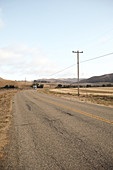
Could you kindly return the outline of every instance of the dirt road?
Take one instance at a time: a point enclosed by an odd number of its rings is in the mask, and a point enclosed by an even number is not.
[[[10,143],[6,150],[5,157],[1,164],[1,169],[20,170],[60,170],[64,169],[68,170],[81,169],[113,169],[113,108],[106,107],[90,104],[79,102],[74,102],[63,99],[57,97],[39,93],[34,90],[25,90],[17,93],[14,98],[12,116],[13,114],[12,125],[9,132],[10,134]]]

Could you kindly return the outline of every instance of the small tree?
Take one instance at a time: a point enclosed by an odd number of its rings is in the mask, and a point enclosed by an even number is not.
[[[39,88],[43,88],[45,86],[42,84],[40,84]]]
[[[3,87],[5,88],[9,88],[9,86],[7,85],[5,86]]]
[[[14,85],[10,85],[9,88],[15,88]]]
[[[86,86],[87,88],[92,86],[87,84]]]
[[[58,84],[57,88],[58,86],[58,88],[62,88],[62,84]]]

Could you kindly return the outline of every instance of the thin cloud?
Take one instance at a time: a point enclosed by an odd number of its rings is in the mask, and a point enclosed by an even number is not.
[[[59,67],[54,62],[49,60],[46,56],[43,55],[38,47],[36,48],[31,48],[26,45],[22,44],[17,44],[9,47],[3,48],[0,49],[0,63],[2,71],[2,73],[6,73],[9,78],[7,79],[10,79],[10,77],[14,77],[12,78],[15,79],[18,77],[18,79],[21,79],[26,76],[29,78],[27,79],[32,79],[36,78],[37,79],[40,77],[49,75],[55,71],[56,70],[54,69]]]

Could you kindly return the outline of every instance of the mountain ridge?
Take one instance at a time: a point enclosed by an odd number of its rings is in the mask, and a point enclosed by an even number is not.
[[[93,76],[89,78],[83,79],[83,78],[78,81],[81,83],[104,83],[102,82],[109,83],[113,83],[113,73],[109,73],[111,74],[106,74],[98,76]],[[40,83],[67,83],[72,84],[77,83],[77,78],[61,78],[57,79],[54,78],[50,79],[38,79],[37,82]]]
[[[113,83],[113,73],[109,73],[111,74],[106,74],[99,76],[94,76],[87,79],[81,80],[80,83],[100,83],[104,82]]]

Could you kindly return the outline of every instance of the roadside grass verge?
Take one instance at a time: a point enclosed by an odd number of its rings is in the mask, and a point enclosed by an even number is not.
[[[8,142],[8,131],[10,126],[12,115],[11,116],[12,104],[12,99],[14,95],[18,90],[9,90],[1,91],[0,89],[0,158],[4,157],[3,156],[3,151],[4,147],[8,144],[9,140]]]

